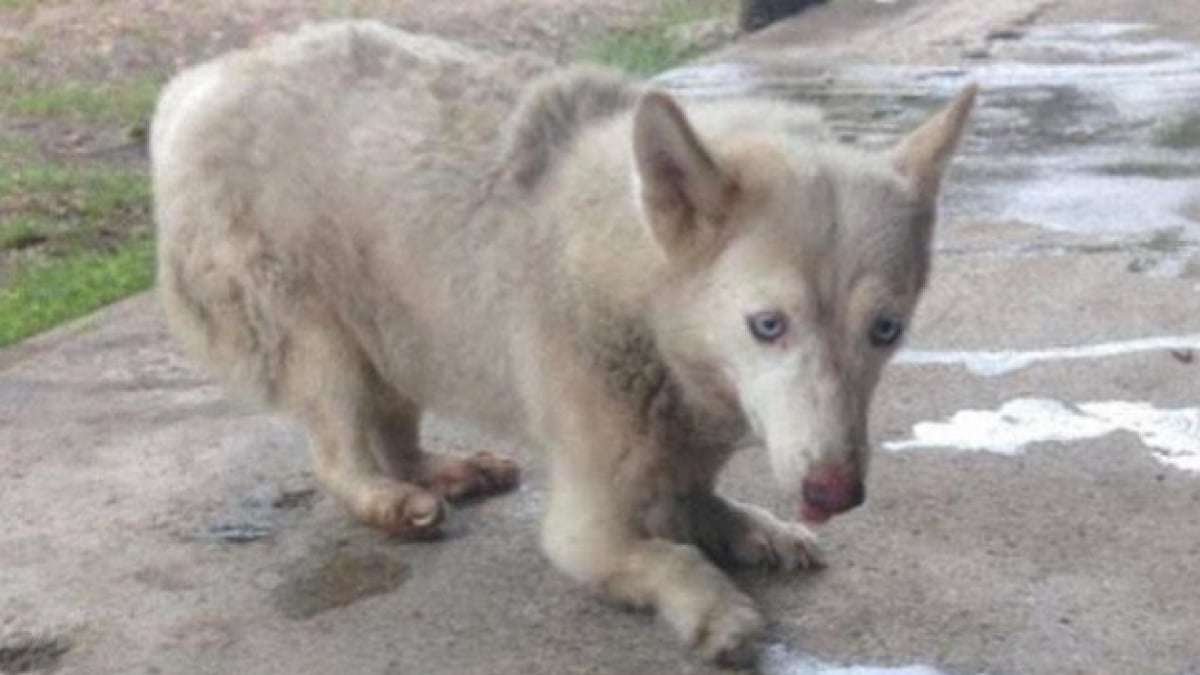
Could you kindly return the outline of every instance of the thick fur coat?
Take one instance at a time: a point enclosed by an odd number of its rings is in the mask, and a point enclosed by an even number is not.
[[[359,519],[389,532],[419,536],[437,532],[448,500],[504,490],[518,481],[512,461],[488,452],[455,459],[419,447],[419,414],[431,410],[544,449],[552,471],[543,549],[556,566],[585,584],[632,605],[654,607],[679,634],[709,658],[746,658],[763,628],[758,611],[713,563],[804,567],[817,559],[808,530],[714,493],[716,475],[734,447],[748,438],[766,447],[779,485],[797,498],[806,519],[821,520],[861,503],[869,453],[865,429],[871,391],[925,283],[937,190],[974,98],[968,90],[888,154],[870,155],[825,141],[818,116],[804,108],[768,101],[681,102],[616,74],[584,69],[555,74],[523,89],[532,68],[430,38],[360,22],[310,28],[184,72],[165,90],[151,129],[161,292],[173,332],[227,381],[293,413],[308,429],[319,478]]]

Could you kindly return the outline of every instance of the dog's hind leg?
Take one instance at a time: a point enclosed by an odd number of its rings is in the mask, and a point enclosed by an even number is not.
[[[445,514],[445,506],[438,494],[423,486],[396,477],[381,466],[376,451],[385,438],[416,437],[417,410],[401,411],[390,405],[380,405],[378,377],[355,343],[342,330],[334,318],[314,311],[290,332],[281,396],[282,402],[306,424],[319,480],[360,520],[371,526],[398,535],[421,537],[435,535]]]
[[[419,431],[420,410],[418,406],[376,378],[376,401],[380,408],[380,433],[373,446],[378,464],[391,475],[401,480],[412,480],[447,500],[453,502],[504,492],[516,486],[519,481],[519,468],[515,462],[499,454],[484,451],[465,457],[457,457],[424,451],[420,446]]]

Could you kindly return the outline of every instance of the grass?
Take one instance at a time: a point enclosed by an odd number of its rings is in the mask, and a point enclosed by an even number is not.
[[[36,150],[38,144],[30,139],[22,137],[8,137],[0,136],[0,169],[10,160],[33,154]]]
[[[153,279],[153,243],[147,236],[126,243],[111,253],[80,252],[60,258],[51,259],[22,268],[0,292],[0,347],[9,345],[68,320],[78,317],[126,296],[149,287]]]
[[[160,89],[160,79],[148,73],[109,83],[40,80],[28,70],[0,67],[0,117],[20,120],[12,129],[32,129],[30,134],[0,137],[0,347],[6,346],[151,286],[153,275],[153,247],[150,232],[151,193],[145,168],[99,162],[84,163],[45,154],[40,138],[82,129],[86,135],[101,129],[141,129],[147,125]],[[44,46],[31,38],[17,48],[16,59],[36,57]],[[0,9],[34,7],[33,0],[0,0]]]
[[[161,84],[158,78],[145,77],[121,83],[100,85],[78,82],[72,82],[50,85],[20,86],[10,74],[0,78],[0,101],[4,111],[17,116],[50,119],[82,120],[91,122],[130,125],[144,124],[151,115]]]
[[[0,250],[39,245],[54,254],[72,253],[83,248],[104,248],[138,234],[138,226],[148,223],[151,199],[148,181],[142,172],[110,167],[74,167],[50,164],[35,164],[17,168],[0,166]]]
[[[1181,149],[1195,148],[1200,147],[1200,114],[1192,114],[1169,121],[1156,130],[1154,138],[1155,143],[1160,146]]]
[[[108,166],[81,167],[41,163],[13,167],[0,165],[0,255],[0,269],[6,269],[0,291],[0,348],[149,287],[152,281],[152,246],[149,234],[150,188],[143,172]]]
[[[21,215],[15,218],[0,221],[0,250],[18,250],[35,246],[45,243],[50,239],[50,233],[53,228],[52,224],[40,218]]]
[[[656,15],[643,26],[608,33],[597,38],[583,53],[586,60],[615,67],[636,75],[650,75],[678,65],[698,55],[701,51],[696,45],[687,43],[677,35],[676,29],[687,24],[732,13],[730,3],[711,0],[663,0]]]
[[[1186,178],[1200,176],[1200,165],[1159,161],[1123,160],[1098,166],[1095,170],[1102,174],[1114,176],[1139,176],[1160,179],[1167,179]]]

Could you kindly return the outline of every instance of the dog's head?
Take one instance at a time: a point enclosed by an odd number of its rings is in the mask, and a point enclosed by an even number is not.
[[[801,517],[818,522],[862,504],[870,453],[867,431],[868,407],[882,368],[900,343],[926,281],[939,185],[973,106],[975,88],[969,87],[890,151],[876,154],[790,137],[785,133],[721,127],[719,108],[696,114],[694,122],[667,94],[647,93],[639,102],[633,122],[637,185],[644,220],[667,257],[671,279],[655,294],[653,314],[658,343],[685,391],[700,403],[740,413],[767,449],[779,483],[799,500]]]

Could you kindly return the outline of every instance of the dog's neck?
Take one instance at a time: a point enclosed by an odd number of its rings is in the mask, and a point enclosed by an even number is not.
[[[576,345],[596,374],[601,377],[614,400],[630,402],[645,434],[663,445],[681,450],[732,446],[744,438],[747,428],[745,419],[737,403],[713,395],[711,388],[698,381],[695,373],[690,373],[664,356],[652,329],[645,317],[609,308],[576,314]]]

